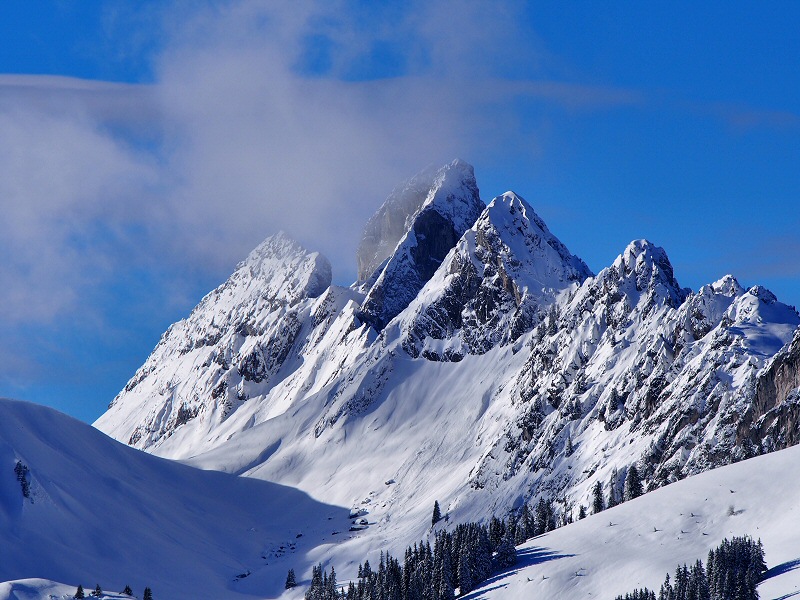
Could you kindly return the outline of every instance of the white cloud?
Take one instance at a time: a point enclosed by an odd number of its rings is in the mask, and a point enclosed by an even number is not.
[[[9,151],[0,155],[0,200],[5,218],[0,225],[0,301],[8,321],[37,323],[99,302],[95,289],[109,283],[123,284],[130,270],[154,265],[180,279],[188,268],[224,274],[264,237],[282,228],[331,258],[339,282],[354,275],[354,252],[364,222],[396,183],[431,163],[489,152],[504,145],[525,146],[513,118],[498,126],[497,112],[511,114],[519,97],[576,108],[628,104],[635,100],[627,92],[544,82],[513,82],[502,79],[508,71],[533,72],[539,59],[536,40],[521,30],[513,3],[499,9],[494,2],[421,2],[406,8],[363,7],[358,13],[346,2],[234,2],[166,11],[159,16],[166,36],[155,65],[156,82],[149,85],[125,85],[54,77],[0,76],[0,141]],[[374,80],[365,77],[377,51],[395,61],[394,77]],[[309,51],[323,53],[314,61]]]

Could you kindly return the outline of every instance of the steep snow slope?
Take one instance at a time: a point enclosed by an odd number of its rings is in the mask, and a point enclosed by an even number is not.
[[[672,576],[677,565],[706,559],[708,551],[726,537],[748,535],[763,542],[769,571],[758,589],[762,600],[779,600],[800,596],[800,518],[800,478],[797,473],[800,462],[800,448],[794,447],[694,476],[532,540],[518,548],[520,560],[516,568],[492,579],[466,598],[512,600],[538,598],[573,600],[577,598],[611,598],[644,586],[658,590],[667,572]]]
[[[317,253],[310,253],[280,232],[269,238],[253,251],[226,282],[206,296],[187,318],[171,326],[148,359],[97,422],[96,426],[110,435],[135,447],[145,448],[163,441],[182,425],[194,420],[193,427],[205,432],[212,430],[254,396],[263,396],[279,381],[297,368],[298,348],[306,344],[324,319],[326,306],[337,301],[335,290],[329,291],[331,272],[329,261]]]
[[[311,499],[306,494],[282,485],[191,468],[128,448],[86,425],[50,409],[23,402],[0,400],[0,547],[0,581],[34,576],[64,583],[74,592],[79,582],[92,589],[98,582],[104,590],[122,590],[128,583],[140,597],[144,586],[150,586],[158,599],[274,598],[281,592],[288,567],[297,569],[299,578],[309,567],[309,553],[335,530],[348,527],[347,510]],[[0,597],[27,598],[29,593],[56,593],[34,581],[0,586]],[[17,468],[28,489],[26,498],[16,468],[18,462],[25,466]],[[250,572],[250,576],[237,580],[237,576]]]

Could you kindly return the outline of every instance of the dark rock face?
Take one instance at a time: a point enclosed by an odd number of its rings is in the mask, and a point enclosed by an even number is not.
[[[410,248],[410,252],[417,269],[417,273],[421,281],[427,281],[432,277],[449,251],[453,248],[463,232],[457,232],[452,222],[433,209],[420,214],[413,227],[413,231],[417,241],[417,245]]]
[[[369,278],[374,281],[361,307],[359,318],[372,326],[375,330],[380,331],[396,316],[407,307],[437,270],[446,256],[467,229],[471,227],[480,214],[484,206],[480,198],[472,167],[462,161],[455,161],[438,171],[424,203],[413,219],[409,229],[396,247],[393,254],[384,263],[379,275]]]
[[[782,449],[800,443],[800,330],[798,328],[791,343],[780,352],[758,379],[754,401],[740,423],[737,432],[741,443],[748,442],[759,447],[761,451],[770,451]]]
[[[397,244],[405,235],[411,225],[413,218],[420,210],[434,184],[437,169],[430,167],[395,188],[381,207],[369,220],[365,226],[357,252],[358,281],[367,281],[391,255]]]

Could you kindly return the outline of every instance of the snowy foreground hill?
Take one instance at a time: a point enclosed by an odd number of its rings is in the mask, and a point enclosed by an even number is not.
[[[657,592],[667,573],[672,577],[677,565],[706,559],[709,550],[726,537],[748,535],[763,542],[769,571],[758,588],[761,600],[783,600],[800,596],[800,479],[797,475],[800,462],[800,448],[796,447],[727,466],[683,480],[573,524],[538,537],[518,548],[519,562],[516,568],[493,578],[465,597],[472,599],[501,600],[611,598],[645,586]]]
[[[89,592],[98,584],[105,590],[119,592],[128,584],[140,599],[145,586],[151,587],[157,600],[276,597],[283,589],[286,569],[269,569],[270,564],[291,562],[300,572],[310,568],[308,553],[336,528],[347,525],[348,510],[320,502],[294,489],[277,484],[193,468],[130,449],[85,424],[53,410],[28,403],[0,399],[0,581],[34,577],[64,583],[62,587],[42,580],[0,585],[0,598],[42,598],[72,596],[80,582]],[[236,579],[249,571],[250,577]]]

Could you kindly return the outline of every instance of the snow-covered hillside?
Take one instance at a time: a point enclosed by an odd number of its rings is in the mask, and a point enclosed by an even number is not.
[[[197,470],[126,448],[81,423],[44,407],[5,400],[0,401],[0,453],[7,468],[2,480],[0,578],[14,578],[0,585],[0,599],[50,600],[70,598],[78,583],[91,590],[98,582],[110,598],[124,598],[117,591],[130,584],[139,598],[145,585],[153,588],[157,599],[302,597],[312,563],[319,561],[336,566],[340,582],[355,576],[356,567],[372,549],[363,532],[347,532],[347,510],[314,501],[293,489],[261,481]],[[487,599],[610,597],[643,586],[657,588],[678,563],[700,559],[724,537],[747,534],[763,541],[770,570],[759,588],[763,600],[785,599],[800,594],[800,548],[799,544],[800,478],[793,476],[800,458],[798,446],[697,475],[534,539],[518,548],[519,564],[512,570],[496,575],[466,597]],[[385,483],[358,505],[371,513],[364,518],[374,524],[395,483]],[[288,567],[297,570],[300,587],[284,593],[282,584]],[[19,461],[28,468],[29,498],[25,497],[14,467]],[[396,539],[382,538],[383,547],[398,553],[403,549]],[[420,538],[426,537],[430,525],[420,527]]]
[[[465,598],[515,600],[538,598],[573,600],[577,598],[611,598],[644,586],[657,591],[669,571],[671,577],[677,565],[706,559],[709,550],[726,537],[748,535],[763,542],[769,571],[758,589],[762,600],[781,600],[800,596],[800,477],[796,477],[800,456],[800,448],[794,447],[694,476],[529,541],[518,549],[519,563],[516,568],[493,578]]]
[[[99,583],[102,589],[119,592],[129,584],[140,599],[145,586],[151,587],[157,600],[165,600],[275,597],[281,593],[288,568],[295,568],[299,575],[310,569],[311,553],[337,530],[347,530],[348,510],[318,501],[295,489],[274,483],[193,468],[130,449],[85,424],[47,408],[23,402],[0,399],[0,581],[39,578],[62,583],[61,587],[46,582],[28,581],[0,585],[0,598],[49,598],[51,594],[73,593],[80,582],[89,593]]]

